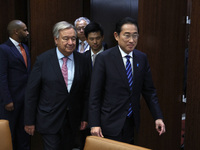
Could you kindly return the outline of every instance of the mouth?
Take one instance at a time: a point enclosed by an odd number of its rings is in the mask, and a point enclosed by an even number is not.
[[[93,47],[97,48],[99,46],[97,45],[93,45]]]
[[[134,44],[126,45],[130,48],[133,48],[134,46]]]
[[[73,48],[72,46],[70,47],[66,47],[66,49],[70,50],[74,50],[75,49],[73,45]]]

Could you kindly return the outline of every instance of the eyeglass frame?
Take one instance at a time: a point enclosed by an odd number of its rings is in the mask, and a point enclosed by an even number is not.
[[[76,28],[77,31],[81,31],[81,28],[84,32],[85,26],[82,27],[80,27]]]
[[[126,34],[123,34],[124,39],[126,40],[130,40],[131,36],[134,40],[137,40],[139,36],[139,34],[137,33],[131,34],[133,35],[129,34],[125,33]]]

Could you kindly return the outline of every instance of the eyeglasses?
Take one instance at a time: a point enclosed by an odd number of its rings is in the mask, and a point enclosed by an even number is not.
[[[81,31],[81,28],[84,32],[85,27],[80,27],[76,28],[77,31]]]
[[[125,40],[130,40],[131,36],[134,40],[137,40],[139,36],[139,34],[131,34],[133,35],[129,34],[124,34],[123,36]]]

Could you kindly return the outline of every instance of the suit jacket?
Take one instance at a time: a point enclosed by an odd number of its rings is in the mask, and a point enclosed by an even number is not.
[[[0,45],[0,103],[2,107],[0,107],[0,109],[4,109],[5,105],[11,102],[13,102],[19,104],[23,104],[24,102],[24,95],[27,82],[28,78],[31,68],[30,56],[29,55],[28,48],[25,44],[21,43],[24,48],[27,56],[27,68],[25,65],[23,57],[15,46],[11,41],[9,38],[6,42]]]
[[[89,69],[90,73],[92,73],[92,67],[93,69],[92,63],[91,52],[91,48],[83,54],[85,55],[85,56],[88,61]],[[104,47],[104,52],[107,48],[108,47]]]
[[[81,120],[87,121],[87,106],[88,90],[88,68],[86,64],[86,60],[83,54],[74,51],[75,70],[73,83],[69,94],[59,65],[55,47],[54,48],[38,56],[34,66],[31,73],[29,80],[25,100],[25,125],[35,125],[37,130],[41,133],[48,134],[55,134],[61,129],[66,113],[68,113],[71,126],[74,130],[78,130]],[[85,110],[82,109],[85,108]]]
[[[123,127],[124,123],[126,119],[130,102],[132,103],[133,109],[133,115],[136,129],[138,129],[140,120],[140,95],[142,94],[145,99],[148,106],[152,114],[154,119],[162,118],[161,110],[158,103],[158,99],[156,93],[153,83],[149,64],[147,59],[147,55],[135,49],[133,51],[133,66],[134,70],[133,77],[133,86],[132,91],[130,91],[125,68],[118,46],[117,46],[103,52],[99,54],[96,58],[95,63],[93,70],[91,83],[91,87],[89,103],[89,123],[91,127],[100,126],[102,129],[103,134],[111,136],[117,136],[120,132]]]

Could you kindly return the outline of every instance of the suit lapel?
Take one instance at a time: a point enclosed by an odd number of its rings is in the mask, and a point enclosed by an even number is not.
[[[138,84],[137,83],[136,84],[137,80],[135,80],[138,75],[138,73],[140,65],[140,60],[138,56],[136,54],[134,50],[133,51],[133,71],[134,69],[133,74],[133,89],[136,87],[134,86]]]
[[[79,59],[77,59],[77,55],[76,52],[73,52],[74,60],[74,65],[75,69],[74,73],[74,77],[70,92],[74,92],[73,91],[76,86],[77,82],[78,79],[79,81],[79,76],[80,72],[79,74],[80,68],[80,66]]]
[[[23,63],[24,67],[26,67],[22,54],[21,55],[18,49],[17,49],[15,45],[10,41],[12,40],[8,40],[6,44],[9,46],[11,51],[14,55],[15,56]],[[21,45],[24,47],[27,57],[27,64],[28,62],[27,66],[28,64],[27,69],[30,70],[31,65],[29,53],[27,47],[23,44]]]
[[[113,63],[114,61],[116,68],[117,66],[118,73],[121,77],[123,79],[123,83],[127,86],[127,89],[129,89],[129,86],[127,76],[125,67],[123,61],[121,54],[119,50],[118,45],[113,52]]]
[[[19,51],[15,46],[9,39],[7,42],[8,47],[9,46],[11,51],[14,55],[15,56],[25,65],[23,57],[20,53]]]
[[[31,68],[31,64],[29,52],[27,46],[25,46],[22,42],[22,46],[24,47],[26,53],[27,59],[27,70],[29,71]],[[24,60],[23,61],[24,63]],[[25,63],[24,64],[25,66]]]
[[[50,64],[53,68],[55,72],[56,76],[57,76],[61,83],[61,87],[62,86],[66,88],[66,91],[68,91],[63,77],[60,67],[58,60],[57,54],[56,53],[56,49],[53,49],[52,53],[48,54],[51,56],[49,58]]]

